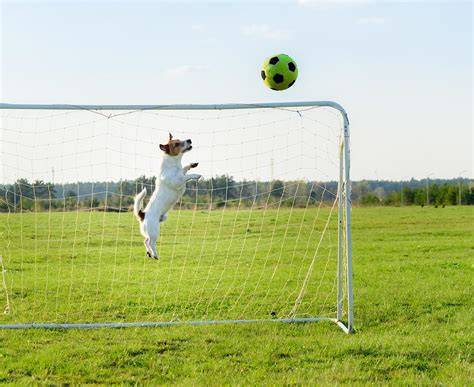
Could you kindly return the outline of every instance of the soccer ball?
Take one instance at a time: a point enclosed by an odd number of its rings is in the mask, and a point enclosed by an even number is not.
[[[264,62],[261,71],[261,77],[266,85],[273,90],[281,91],[290,88],[295,82],[298,75],[298,69],[295,61],[289,56],[285,54],[279,54],[267,58]]]

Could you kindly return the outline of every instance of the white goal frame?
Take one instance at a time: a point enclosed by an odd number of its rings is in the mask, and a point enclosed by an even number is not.
[[[101,323],[41,324],[0,324],[0,329],[45,328],[110,328],[183,325],[197,325],[235,323],[271,322],[292,323],[297,323],[321,321],[330,321],[335,323],[346,333],[354,333],[353,296],[351,211],[350,151],[350,136],[348,115],[341,105],[332,101],[305,101],[303,102],[248,103],[220,104],[187,104],[165,105],[82,105],[60,104],[16,104],[0,103],[0,110],[86,110],[90,111],[125,110],[131,111],[150,110],[225,110],[248,109],[285,108],[312,107],[328,107],[336,110],[341,114],[343,122],[343,137],[341,141],[339,156],[339,171],[337,197],[338,203],[338,234],[337,313],[337,318],[322,317],[310,318],[291,318],[232,320],[182,321]],[[347,294],[347,321],[342,321],[343,311],[343,294]],[[343,280],[344,258],[346,258],[346,281]],[[342,243],[345,230],[345,247]],[[346,286],[345,293],[342,287]]]

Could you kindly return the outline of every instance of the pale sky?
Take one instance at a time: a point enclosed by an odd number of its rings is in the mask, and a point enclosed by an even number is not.
[[[230,1],[158,2],[107,1],[85,2],[3,1],[1,7],[1,103],[150,104],[251,102],[334,100],[343,105],[349,113],[352,139],[352,179],[398,179],[436,177],[472,176],[473,165],[472,88],[472,29],[473,7],[471,2],[450,1],[442,2],[329,1],[301,0],[297,1]],[[281,52],[291,55],[299,65],[299,78],[293,87],[284,92],[275,92],[266,88],[260,80],[260,67],[265,57]],[[204,144],[196,155],[208,161],[207,173],[222,172],[216,165],[208,167],[213,158],[204,156]],[[123,173],[110,165],[108,177]],[[142,169],[137,163],[133,168],[138,175]],[[18,148],[9,148],[11,152],[25,152]],[[121,166],[131,164],[125,159],[120,161]],[[239,127],[238,120],[228,127]],[[188,135],[183,126],[182,136]],[[246,126],[253,124],[246,118]],[[245,170],[240,164],[236,169]]]

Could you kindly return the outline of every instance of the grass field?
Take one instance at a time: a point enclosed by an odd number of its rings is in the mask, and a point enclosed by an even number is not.
[[[305,290],[294,317],[336,317],[337,211],[325,208],[294,209],[281,208],[261,210],[243,209],[238,210],[200,211],[177,210],[163,225],[158,246],[162,259],[158,261],[146,257],[137,222],[130,213],[78,212],[33,213],[4,215],[6,241],[3,255],[6,269],[6,280],[12,306],[12,314],[0,316],[0,322],[56,322],[60,323],[162,321],[289,317],[307,277]],[[317,260],[309,274],[309,268],[314,256]]]
[[[209,383],[245,384],[320,383],[394,383],[469,385],[473,379],[472,291],[474,256],[472,208],[357,208],[353,210],[355,317],[357,334],[346,335],[332,323],[294,324],[263,324],[96,330],[54,330],[0,331],[0,381],[8,383]],[[162,236],[159,262],[144,258],[140,235],[130,214],[89,213],[0,215],[1,251],[5,267],[5,277],[12,304],[12,313],[1,317],[0,322],[56,322],[182,320],[198,318],[254,318],[285,317],[291,312],[330,211],[313,209],[249,212],[173,212]],[[296,315],[335,315],[335,223],[331,222],[321,242],[317,260]]]

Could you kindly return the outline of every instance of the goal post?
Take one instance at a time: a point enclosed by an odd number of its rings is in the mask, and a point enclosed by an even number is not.
[[[293,322],[332,321],[348,334],[354,331],[352,267],[350,148],[349,119],[343,107],[332,101],[308,101],[242,104],[122,105],[0,104],[0,239],[0,259],[2,278],[0,328],[82,328],[264,322]],[[192,137],[195,150],[185,156],[185,163],[197,161],[203,177],[199,183],[191,183],[165,223],[158,243],[161,259],[157,261],[146,258],[137,224],[130,211],[134,195],[144,187],[153,189],[159,155],[157,144],[165,141],[168,131],[181,138]]]

